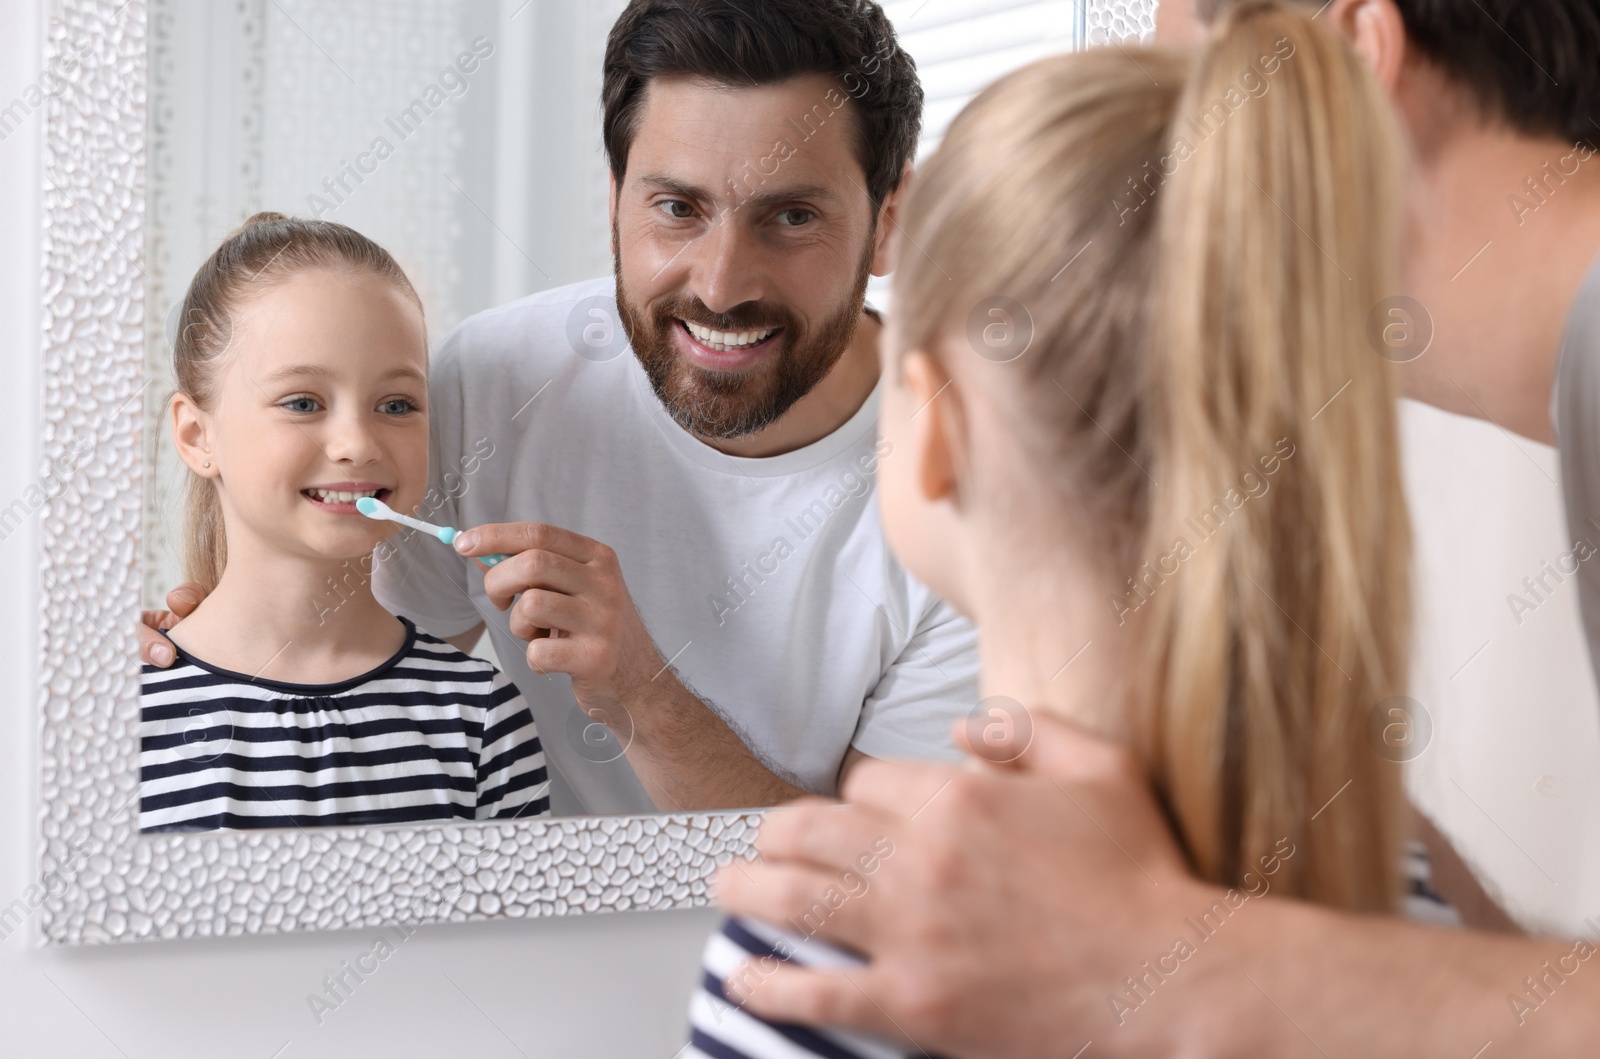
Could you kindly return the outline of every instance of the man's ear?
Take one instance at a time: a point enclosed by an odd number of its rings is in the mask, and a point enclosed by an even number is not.
[[[169,403],[170,424],[174,443],[180,458],[194,473],[203,477],[218,477],[221,473],[219,463],[213,454],[209,434],[209,417],[188,394],[180,392],[174,394]]]
[[[904,353],[901,364],[904,382],[909,392],[912,407],[910,431],[916,483],[922,498],[931,503],[947,500],[960,508],[960,481],[967,465],[969,440],[961,398],[952,378],[939,363],[919,349]]]
[[[913,165],[908,161],[903,170],[900,182],[886,198],[880,207],[876,230],[871,275],[883,276],[892,270],[890,234],[898,226],[900,204],[913,176]]]
[[[1323,17],[1365,62],[1387,94],[1394,94],[1406,56],[1408,42],[1403,18],[1393,0],[1333,0]]]
[[[618,200],[618,189],[615,174],[608,171],[608,228],[614,228],[616,223]]]

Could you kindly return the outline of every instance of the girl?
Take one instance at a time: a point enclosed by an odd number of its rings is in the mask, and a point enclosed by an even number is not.
[[[1099,50],[1045,59],[1001,79],[962,111],[909,190],[899,235],[919,252],[899,255],[891,319],[883,340],[883,431],[895,447],[878,487],[887,535],[901,561],[980,627],[984,692],[1053,711],[1135,750],[1198,876],[1251,895],[1266,891],[1366,913],[1400,912],[1408,883],[1399,756],[1368,736],[1374,711],[1407,688],[1409,530],[1399,468],[1394,379],[1363,333],[1369,309],[1396,291],[1399,155],[1385,102],[1358,60],[1307,18],[1266,2],[1246,0],[1195,60],[1151,49]],[[735,919],[707,946],[705,985],[692,1010],[694,1056],[899,1055],[903,1049],[842,1032],[768,1023],[726,1002],[725,982],[741,1000],[757,996],[780,961],[846,968],[853,959],[810,937],[852,893],[833,871],[759,864],[721,877],[723,896],[780,892],[816,879],[818,903],[783,930]]]
[[[354,501],[373,495],[401,512],[412,512],[423,498],[428,473],[427,351],[421,304],[403,272],[383,248],[343,225],[262,212],[228,237],[196,274],[184,301],[173,355],[178,388],[169,405],[177,453],[191,471],[186,556],[190,578],[209,591],[200,606],[167,633],[178,657],[171,669],[143,666],[141,718],[141,831],[360,824],[533,816],[549,812],[547,769],[532,716],[514,687],[501,673],[383,610],[370,590],[370,556],[398,527],[359,515]]]

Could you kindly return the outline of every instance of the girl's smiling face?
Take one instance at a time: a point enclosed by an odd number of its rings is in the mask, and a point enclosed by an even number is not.
[[[373,494],[399,512],[412,513],[425,495],[428,465],[428,425],[426,409],[427,344],[421,311],[408,293],[388,279],[356,270],[312,269],[275,281],[235,309],[229,349],[220,357],[214,407],[203,410],[182,392],[172,399],[173,433],[181,457],[196,474],[216,479],[225,521],[229,561],[266,553],[336,561],[364,556],[396,529],[395,524],[368,519],[355,511],[355,497]]]

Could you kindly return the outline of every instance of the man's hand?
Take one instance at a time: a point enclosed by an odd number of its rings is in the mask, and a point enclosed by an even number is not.
[[[194,611],[207,594],[196,582],[186,582],[171,590],[167,596],[168,610],[142,611],[139,631],[141,661],[163,668],[170,667],[176,658],[171,642],[157,631],[171,628]]]
[[[806,792],[768,770],[719,715],[678,681],[645,627],[628,590],[615,551],[600,542],[546,523],[485,524],[462,533],[454,541],[459,554],[472,557],[502,553],[510,556],[484,572],[484,589],[498,610],[510,609],[509,630],[527,643],[526,660],[535,673],[568,673],[579,708],[612,730],[652,799],[665,811],[773,805]]]
[[[1125,751],[1037,714],[1032,746],[1009,767],[974,763],[968,770],[878,762],[858,764],[844,787],[846,806],[809,799],[766,815],[757,843],[763,860],[725,865],[713,882],[717,899],[727,910],[828,940],[866,956],[866,967],[820,971],[769,959],[748,961],[729,978],[728,997],[767,1019],[857,1028],[964,1059],[1043,1057],[1113,1057],[1189,1055],[1359,1055],[1383,1059],[1449,1059],[1592,1054],[1600,1029],[1600,955],[1590,942],[1440,930],[1389,917],[1346,913],[1269,893],[1248,899],[1191,878],[1139,771]]]
[[[536,673],[568,673],[579,706],[598,719],[620,718],[655,691],[667,665],[645,627],[626,586],[614,551],[600,542],[545,523],[521,522],[480,526],[459,535],[454,543],[460,554],[471,557],[502,553],[511,556],[484,572],[484,591],[499,611],[510,609],[509,627],[512,634],[528,642],[527,662]]]
[[[1222,893],[1191,878],[1138,767],[1127,752],[1046,716],[1035,715],[1032,746],[1010,767],[864,762],[853,768],[843,787],[845,806],[810,798],[767,815],[757,841],[763,861],[727,865],[716,876],[716,898],[730,911],[817,935],[863,954],[872,962],[861,969],[830,971],[752,965],[729,979],[751,1010],[770,1019],[841,1025],[875,1032],[928,1051],[971,1057],[1071,1057],[1093,1038],[1096,1054],[1169,1054],[1171,1024],[1155,1018],[1116,1020],[1106,1001],[1125,975],[1144,973],[1139,963],[1169,953],[1184,916],[1198,914]],[[824,898],[830,887],[843,903]]]

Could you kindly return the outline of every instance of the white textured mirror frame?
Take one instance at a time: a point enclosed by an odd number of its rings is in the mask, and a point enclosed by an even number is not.
[[[52,83],[37,104],[44,109],[42,311],[43,404],[41,452],[53,493],[37,492],[41,521],[39,887],[31,895],[45,943],[74,944],[697,906],[707,902],[707,881],[717,862],[747,854],[761,814],[749,811],[630,817],[577,817],[509,824],[353,828],[140,836],[138,832],[138,670],[135,628],[140,600],[141,444],[145,318],[146,5],[141,0],[57,0],[49,6],[44,66]],[[1090,43],[1149,35],[1156,0],[1085,0],[1084,33]]]

